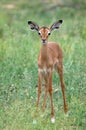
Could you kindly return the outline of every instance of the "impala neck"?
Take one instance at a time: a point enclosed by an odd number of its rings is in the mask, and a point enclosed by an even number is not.
[[[48,55],[47,46],[47,42],[46,44],[42,44],[41,52],[41,56],[42,60],[48,60]]]

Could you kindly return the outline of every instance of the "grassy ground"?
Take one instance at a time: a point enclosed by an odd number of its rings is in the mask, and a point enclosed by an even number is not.
[[[0,130],[74,130],[86,130],[86,10],[78,10],[66,8],[58,8],[54,10],[44,11],[46,7],[38,0],[38,3],[34,1],[30,2],[27,0],[22,0],[14,1],[10,0],[6,1],[1,0],[0,9]],[[47,107],[43,117],[41,117],[42,113],[41,108],[42,98],[41,96],[40,108],[38,112],[37,120],[37,124],[33,125],[33,121],[37,94],[37,58],[41,44],[39,43],[41,42],[36,32],[31,32],[26,21],[31,20],[37,22],[40,26],[44,25],[49,26],[58,19],[63,19],[64,23],[59,30],[54,32],[48,41],[58,41],[63,50],[64,60],[64,76],[66,87],[66,92],[67,100],[70,112],[69,117],[65,117],[63,109],[63,102],[59,83],[58,76],[54,73],[53,82],[53,89],[54,93],[53,96],[55,109],[56,119],[56,123],[51,125],[50,118],[50,105],[47,101]],[[54,91],[58,88],[58,92]],[[49,102],[49,96],[48,99]]]

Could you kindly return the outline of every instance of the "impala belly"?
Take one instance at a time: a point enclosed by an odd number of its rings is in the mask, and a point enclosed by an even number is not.
[[[58,60],[56,60],[52,68],[51,67],[47,68],[48,67],[40,68],[39,66],[38,71],[39,72],[46,75],[47,73],[52,72],[56,70],[57,70],[58,62],[59,64]]]
[[[44,69],[39,68],[38,71],[39,72],[46,75],[47,73],[51,72],[51,68],[42,68]]]

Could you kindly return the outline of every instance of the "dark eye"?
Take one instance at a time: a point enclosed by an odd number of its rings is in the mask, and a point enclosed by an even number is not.
[[[50,35],[50,32],[47,34]]]
[[[40,34],[42,33],[38,32],[39,35],[42,35]]]

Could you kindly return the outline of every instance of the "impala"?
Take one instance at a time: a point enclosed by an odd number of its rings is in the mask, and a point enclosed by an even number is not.
[[[61,20],[57,21],[53,24],[52,25],[50,28],[45,26],[41,27],[40,27],[35,23],[31,21],[28,21],[28,23],[31,29],[37,31],[41,39],[42,43],[38,58],[38,93],[37,102],[37,106],[38,108],[41,93],[42,83],[44,79],[45,83],[45,91],[43,105],[42,107],[44,112],[46,105],[46,101],[48,93],[48,91],[50,96],[51,112],[51,122],[54,123],[55,121],[54,108],[53,101],[52,84],[52,76],[54,69],[57,73],[58,72],[60,80],[62,93],[63,96],[64,108],[65,113],[69,112],[68,111],[67,102],[66,104],[65,90],[65,86],[63,76],[63,72],[62,55],[62,50],[61,48],[57,43],[53,42],[48,42],[48,38],[53,30],[58,29],[62,23],[64,21]]]

